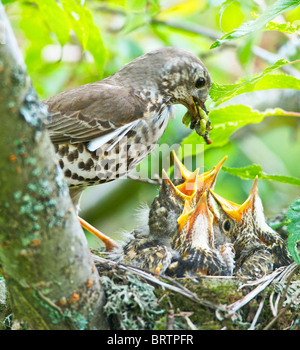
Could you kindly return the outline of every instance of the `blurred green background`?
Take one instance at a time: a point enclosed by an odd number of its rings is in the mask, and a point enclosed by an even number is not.
[[[72,87],[101,79],[113,73],[133,59],[151,50],[164,46],[177,46],[190,50],[202,59],[210,72],[213,81],[222,84],[231,84],[242,78],[258,73],[279,58],[292,60],[299,59],[300,46],[298,33],[290,34],[273,31],[257,32],[212,50],[210,48],[213,42],[223,34],[236,28],[243,22],[251,20],[275,1],[254,1],[188,0],[184,1],[168,0],[139,1],[135,0],[87,1],[73,1],[79,6],[85,6],[92,18],[87,17],[87,27],[96,39],[84,48],[78,38],[79,28],[65,38],[64,23],[46,7],[50,0],[40,1],[7,1],[6,10],[25,58],[29,74],[41,100]],[[294,118],[268,118],[264,122],[247,126],[235,132],[226,146],[208,150],[205,154],[201,171],[209,170],[225,155],[229,156],[225,165],[236,168],[258,163],[266,173],[300,177],[300,142],[299,121]],[[146,205],[150,205],[158,191],[159,186],[127,179],[119,180],[87,189],[82,196],[80,215],[92,224],[115,239],[122,239],[122,233],[135,227],[141,214],[140,210]],[[279,107],[296,112],[300,110],[300,92],[295,90],[267,90],[242,95],[227,102],[249,105],[261,110],[271,107]],[[299,187],[275,182],[259,180],[259,190],[267,216],[275,215],[290,205],[300,194]],[[221,171],[215,188],[216,192],[234,202],[242,203],[247,197],[253,181],[240,179]],[[171,120],[160,143],[178,144],[192,131],[184,127],[181,120],[186,110],[181,105],[177,110],[175,119]],[[300,24],[300,5],[293,10],[280,15],[281,20]],[[91,246],[100,246],[99,240],[87,235]],[[291,74],[299,78],[299,70],[292,68]],[[76,13],[70,13],[76,21]],[[92,20],[96,28],[88,24]],[[208,101],[208,109],[213,105]]]

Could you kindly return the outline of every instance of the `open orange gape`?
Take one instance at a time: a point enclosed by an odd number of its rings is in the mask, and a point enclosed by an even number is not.
[[[173,152],[174,168],[174,178],[173,182],[163,170],[162,185],[149,210],[148,222],[134,230],[123,243],[117,243],[97,230],[80,218],[81,225],[89,230],[103,241],[111,258],[123,263],[136,266],[151,272],[180,277],[199,274],[228,276],[233,274],[256,278],[270,272],[275,268],[289,264],[292,260],[283,239],[267,225],[264,217],[262,204],[258,194],[258,181],[257,176],[254,180],[249,196],[243,204],[239,205],[223,198],[213,191],[218,174],[227,157],[226,155],[211,171],[199,174],[199,168],[192,172],[188,170]]]

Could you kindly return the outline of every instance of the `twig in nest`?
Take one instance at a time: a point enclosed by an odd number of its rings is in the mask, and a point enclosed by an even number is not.
[[[260,303],[257,310],[255,315],[249,328],[247,329],[251,330],[254,330],[258,319],[261,312],[262,311],[265,300],[265,298],[263,298]]]
[[[252,286],[260,284],[271,279],[273,280],[274,279],[282,272],[285,270],[285,267],[281,267],[277,269],[270,274],[264,276],[253,281],[249,281],[246,283],[240,286],[238,290],[242,289],[243,288],[248,286]]]
[[[273,298],[275,293],[273,291],[270,296],[269,300],[271,311],[273,316],[276,317],[278,313],[278,305],[280,298],[280,294],[277,295],[276,300],[274,305],[273,302]]]
[[[37,290],[37,292],[38,296],[50,306],[57,311],[63,316],[63,312],[60,307],[50,300],[50,299],[43,295],[41,291]]]
[[[167,320],[167,330],[173,330],[174,328],[174,310],[172,309],[168,311]]]
[[[272,319],[264,329],[265,330],[266,330],[270,329],[273,324],[288,310],[290,305],[295,301],[297,300],[297,299],[300,295],[300,291],[296,294],[295,294],[288,304],[283,308],[280,311],[277,315],[277,316]]]
[[[286,279],[290,280],[292,276],[300,267],[295,263],[293,263],[284,267],[280,267],[270,274],[263,277],[254,281],[252,281],[242,285],[239,289],[240,289],[246,286],[253,286],[258,284],[258,286],[250,292],[243,298],[239,300],[228,306],[227,306],[226,310],[227,316],[232,316],[235,312],[241,308],[249,302],[261,292],[270,284],[274,281],[275,282],[282,281]],[[278,316],[277,305],[273,306],[273,310],[272,313]],[[286,296],[286,291],[285,294]]]
[[[300,266],[300,265],[294,265],[294,267],[290,273],[287,277],[287,281],[285,289],[281,298],[279,302],[278,309],[278,310],[282,310],[281,309],[287,294],[289,285],[290,285],[293,275],[299,270]]]
[[[279,281],[283,281],[289,278],[289,276],[295,272],[299,269],[300,265],[299,265],[294,262],[294,263],[291,264],[287,266],[283,267],[282,275],[281,273],[275,280],[276,282]]]
[[[274,305],[273,301],[273,298],[276,292],[272,292],[269,299],[271,311],[273,316],[276,317],[281,309],[284,302],[285,301],[289,286],[294,275],[298,270],[300,266],[295,263],[293,263],[286,267],[285,267],[280,275],[274,279],[274,282],[278,283],[283,282],[287,279],[287,282],[284,290],[282,294],[279,293],[276,298],[275,303]]]
[[[226,305],[221,305],[215,304],[207,300],[199,298],[196,294],[191,292],[190,290],[183,286],[179,283],[171,278],[164,276],[157,276],[138,268],[127,265],[124,265],[108,259],[100,257],[96,255],[92,254],[93,259],[95,263],[99,262],[100,263],[107,264],[135,274],[151,282],[159,285],[164,288],[168,289],[174,292],[179,293],[184,296],[197,303],[210,308],[216,310],[223,312],[227,311],[226,310]],[[161,280],[163,279],[169,283],[167,283]]]
[[[180,315],[183,316],[189,328],[189,329],[193,330],[197,330],[198,329],[193,323],[190,319],[190,316],[193,315],[193,312],[181,312]]]
[[[277,269],[272,273],[266,276],[265,277],[251,283],[245,284],[241,287],[241,288],[245,286],[258,284],[257,283],[257,281],[259,281],[260,284],[243,298],[227,306],[226,310],[227,316],[232,316],[235,312],[241,308],[249,302],[261,292],[281,273],[282,273],[282,269]]]

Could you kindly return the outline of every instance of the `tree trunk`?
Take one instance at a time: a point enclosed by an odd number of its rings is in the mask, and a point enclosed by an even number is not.
[[[99,329],[107,327],[103,314],[104,295],[97,270],[94,265],[84,234],[77,219],[62,172],[56,160],[54,150],[47,132],[44,127],[43,120],[48,117],[47,110],[38,100],[29,78],[13,33],[0,1],[0,23],[2,27],[0,50],[0,147],[1,151],[0,168],[0,260],[10,297],[14,320],[20,324],[22,328],[33,329]]]

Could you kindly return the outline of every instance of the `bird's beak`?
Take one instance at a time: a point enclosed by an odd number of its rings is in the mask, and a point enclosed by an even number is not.
[[[241,216],[242,215],[249,211],[253,211],[255,201],[258,195],[258,177],[256,176],[253,183],[248,197],[244,203],[240,206],[238,210]]]
[[[206,108],[205,103],[206,102],[202,100],[198,97],[191,96],[190,102],[185,104],[185,105],[187,108],[192,117],[195,118],[199,117],[199,108],[204,112],[207,114],[209,113]]]
[[[193,97],[194,104],[197,106],[198,105],[202,110],[204,112],[207,114],[209,113],[206,108],[205,103],[206,102],[202,100],[197,97]]]
[[[213,225],[213,216],[208,207],[207,198],[207,194],[208,193],[204,192],[201,197],[199,201],[198,201],[193,214],[192,215],[192,219],[189,225],[191,229],[191,227],[197,216],[200,215],[204,216],[204,217],[208,224],[208,226],[210,229],[211,232]]]
[[[181,214],[177,220],[179,228],[179,230],[181,233],[183,229],[187,223],[188,220],[190,216],[194,211],[191,207],[189,203],[190,202],[186,200],[184,204],[183,212]]]
[[[178,158],[175,152],[176,151],[172,151],[172,155],[174,164],[174,179],[181,179],[186,180],[191,176],[192,172],[189,171]]]
[[[232,218],[237,219],[235,220],[240,221],[241,217],[238,214],[239,205],[224,198],[219,195],[212,190],[210,190],[210,192],[214,198],[220,205],[224,211],[225,212]]]
[[[207,144],[212,143],[208,136],[211,129],[211,124],[208,116],[209,112],[207,110],[205,106],[204,101],[197,97],[191,97],[190,103],[185,103],[186,108],[187,106],[188,111],[183,118],[183,122],[186,126],[190,125],[190,128],[195,130],[198,134],[204,138]]]
[[[189,232],[194,225],[196,219],[200,214],[203,220],[201,220],[206,229],[202,229],[198,227],[196,228],[196,232],[203,234],[207,233],[207,226],[209,229],[209,234],[212,235],[213,225],[213,216],[208,207],[207,200],[207,196],[206,192],[204,192],[198,202],[195,208],[192,210],[190,204],[187,200],[185,203],[184,208],[182,213],[178,219],[178,224],[180,232],[188,225],[187,232]],[[209,237],[209,241],[211,240]]]
[[[217,176],[223,164],[226,160],[228,158],[227,154],[213,169],[213,170],[206,172],[198,176],[198,180],[197,185],[198,185],[198,189],[201,188],[202,190],[203,191],[211,189],[213,189],[216,181]]]
[[[213,170],[206,172],[197,176],[197,190],[203,192],[206,190],[213,189],[216,181],[217,176],[223,164],[226,160],[229,157],[226,155],[213,169]],[[172,153],[174,164],[174,178],[177,179],[182,179],[186,181],[187,179],[191,177],[192,173],[188,170],[178,158],[173,150]]]
[[[183,193],[188,196],[192,196],[196,193],[197,189],[197,184],[199,169],[196,169],[185,181],[185,182],[175,187],[182,193]]]
[[[215,199],[221,206],[225,213],[233,219],[239,222],[241,221],[245,213],[250,211],[252,212],[254,208],[254,204],[256,199],[258,195],[258,177],[256,176],[251,189],[248,197],[245,202],[241,205],[232,202],[225,199],[214,192],[214,191],[210,190],[211,193]]]
[[[168,190],[172,192],[175,197],[180,198],[184,201],[190,201],[196,193],[197,189],[196,185],[196,181],[198,174],[199,169],[198,169],[193,173],[191,173],[191,175],[186,182],[190,185],[186,186],[182,186],[186,183],[184,183],[178,186],[175,186],[168,176],[164,169],[162,171],[162,176],[163,186],[167,186]]]

